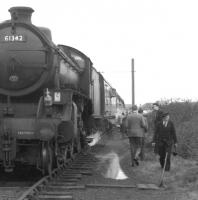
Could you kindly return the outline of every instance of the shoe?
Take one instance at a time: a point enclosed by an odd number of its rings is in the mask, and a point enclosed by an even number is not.
[[[139,166],[139,162],[138,159],[134,158],[135,163],[138,167]]]

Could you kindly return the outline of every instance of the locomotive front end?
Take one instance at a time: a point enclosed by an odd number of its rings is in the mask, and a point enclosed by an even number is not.
[[[26,7],[13,7],[9,10],[11,14],[11,20],[6,21],[0,25],[0,94],[11,96],[17,96],[26,95],[36,90],[40,87],[46,82],[53,64],[52,48],[50,48],[51,44],[47,37],[36,27],[31,23],[31,17],[33,9]]]
[[[0,108],[0,161],[7,172],[13,171],[14,167],[14,162],[25,162],[34,165],[38,164],[38,151],[33,150],[36,148],[38,149],[39,141],[42,140],[41,136],[43,135],[44,140],[52,138],[54,134],[53,130],[49,127],[47,127],[48,134],[38,131],[40,124],[52,124],[54,120],[39,119],[36,118],[39,105],[39,100],[42,99],[43,90],[45,85],[49,83],[54,75],[54,65],[55,61],[54,46],[51,40],[51,33],[49,29],[45,28],[38,28],[31,23],[31,16],[34,11],[32,8],[26,7],[11,7],[9,11],[11,15],[11,19],[0,24]]]

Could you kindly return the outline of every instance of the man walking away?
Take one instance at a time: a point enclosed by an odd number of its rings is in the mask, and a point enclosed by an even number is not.
[[[140,114],[138,113],[138,109],[136,105],[133,105],[132,108],[132,113],[128,115],[128,116],[126,120],[127,135],[128,135],[130,145],[131,157],[131,162],[132,166],[139,165],[139,155],[141,151],[142,141],[142,139],[144,135],[144,129],[147,127],[146,124],[144,117]]]
[[[159,124],[158,122],[154,135],[153,141],[153,145],[157,145],[158,147],[158,153],[160,157],[159,160],[161,166],[163,169],[165,162],[166,155],[167,153],[167,158],[166,162],[165,171],[170,171],[171,161],[171,151],[173,144],[176,148],[177,146],[177,138],[175,128],[173,123],[170,119],[169,112],[168,114],[167,112],[162,115],[162,120]]]

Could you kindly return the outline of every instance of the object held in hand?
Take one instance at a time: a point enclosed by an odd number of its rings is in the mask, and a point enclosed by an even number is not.
[[[175,144],[174,147],[174,149],[172,153],[174,155],[172,156],[177,156],[178,155]]]
[[[173,154],[172,152],[173,156],[177,156],[177,152],[173,152]]]

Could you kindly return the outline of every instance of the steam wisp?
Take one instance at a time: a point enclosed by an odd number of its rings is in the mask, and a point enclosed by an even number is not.
[[[121,169],[119,156],[114,152],[111,152],[105,155],[99,155],[95,157],[99,159],[100,159],[99,168],[100,169],[103,171],[102,174],[105,178],[107,178],[119,180],[123,180],[128,178],[125,174],[122,169]]]
[[[86,137],[87,139],[88,144],[89,146],[93,146],[99,142],[100,141],[102,132],[101,131],[97,131],[97,132]]]

